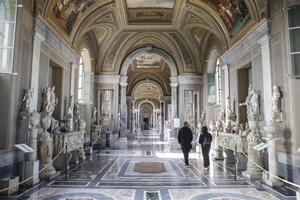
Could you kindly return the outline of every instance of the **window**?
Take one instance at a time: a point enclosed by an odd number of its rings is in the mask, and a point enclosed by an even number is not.
[[[17,9],[17,0],[0,0],[0,73],[12,73],[13,59],[14,44],[15,36],[16,19]]]
[[[295,77],[300,78],[300,19],[300,5],[296,5],[288,8],[288,30],[290,49],[289,47],[289,52],[291,60],[291,72],[293,77]]]
[[[221,103],[221,79],[220,81],[221,77],[221,70],[219,60],[218,58],[216,65],[215,76],[216,92],[216,103],[219,104]]]
[[[208,74],[208,103],[211,104],[219,104],[221,101],[221,80],[220,82],[221,74],[221,70],[219,60],[218,58],[217,60],[215,69],[215,73],[213,74]]]
[[[79,102],[83,102],[83,98],[84,84],[84,66],[82,58],[80,58],[79,69],[78,85],[78,100]]]

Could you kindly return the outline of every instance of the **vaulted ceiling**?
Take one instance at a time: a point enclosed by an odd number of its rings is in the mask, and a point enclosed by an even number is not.
[[[37,9],[37,13],[44,19],[60,34],[63,39],[79,52],[84,48],[89,47],[90,54],[95,63],[95,70],[96,74],[119,74],[122,63],[128,54],[138,48],[146,46],[153,46],[161,49],[167,52],[174,60],[177,66],[179,74],[200,74],[205,73],[205,69],[210,52],[217,52],[221,55],[240,38],[256,23],[266,15],[266,11],[265,0],[51,0],[47,1],[38,1]],[[146,69],[146,64],[138,64],[139,60],[137,58],[132,67]],[[163,60],[156,60],[153,64],[161,66],[165,64]]]

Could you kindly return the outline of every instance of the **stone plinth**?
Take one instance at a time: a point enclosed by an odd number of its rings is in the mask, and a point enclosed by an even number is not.
[[[271,124],[269,125],[264,127],[264,132],[265,130],[267,137],[268,135],[268,155],[269,171],[271,175],[267,174],[264,175],[265,181],[268,185],[273,186],[282,186],[283,184],[282,182],[275,177],[276,176],[280,176],[279,175],[278,163],[277,146],[277,142],[281,139],[277,137],[277,133],[279,129],[279,127],[277,127],[273,124]],[[275,176],[272,176],[272,175],[276,175]]]
[[[8,189],[0,193],[0,195],[4,195],[6,196],[11,195],[17,192],[18,192],[19,188],[19,177],[10,177],[12,178],[8,178],[6,179],[0,180],[0,190],[7,188],[8,188]]]
[[[28,181],[23,184],[26,186],[32,186],[38,183],[39,183],[39,160],[30,160],[32,161],[27,161],[25,162],[23,167],[25,168],[25,173],[24,180],[25,180],[30,177],[34,177]]]
[[[75,132],[54,134],[53,138],[54,140],[54,152],[53,157],[55,157],[67,143],[68,162],[69,161],[70,161],[74,163],[78,163],[80,158],[81,159],[85,159],[85,154],[83,150],[84,148],[84,131],[77,131]],[[59,157],[54,161],[54,167],[59,170],[64,170],[65,168],[65,150],[64,148],[64,153],[61,153]]]
[[[123,137],[120,138],[115,142],[114,147],[116,149],[127,149],[128,145],[128,141],[127,138]]]

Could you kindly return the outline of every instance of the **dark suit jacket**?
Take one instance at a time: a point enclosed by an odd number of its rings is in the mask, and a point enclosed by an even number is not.
[[[187,127],[183,127],[179,130],[178,135],[178,142],[182,147],[191,149],[192,147],[191,143],[193,138],[193,135],[191,129]]]

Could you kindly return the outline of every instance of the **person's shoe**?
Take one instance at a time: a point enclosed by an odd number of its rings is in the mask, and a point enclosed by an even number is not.
[[[183,165],[187,167],[191,165],[188,164]]]

